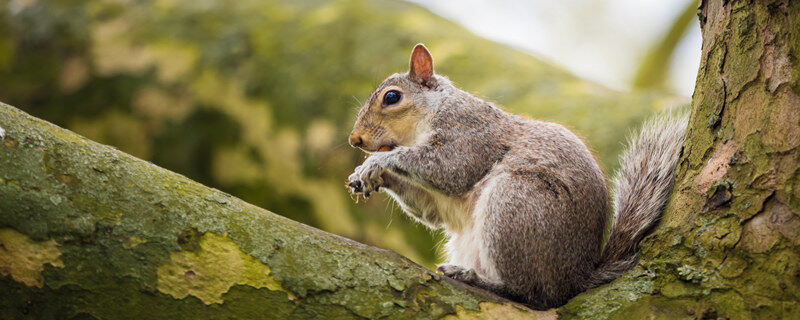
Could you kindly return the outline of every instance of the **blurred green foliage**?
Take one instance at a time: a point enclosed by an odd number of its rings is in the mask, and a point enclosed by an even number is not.
[[[412,45],[423,41],[434,53],[437,72],[447,75],[462,88],[497,102],[511,111],[566,124],[584,136],[607,171],[612,170],[626,133],[652,111],[675,103],[677,98],[654,92],[619,93],[575,77],[562,70],[518,50],[474,36],[466,30],[413,4],[386,0],[292,1],[270,0],[110,0],[88,1],[64,0],[8,0],[0,8],[0,100],[100,142],[108,144],[290,218],[360,241],[397,251],[428,267],[437,261],[437,235],[414,224],[384,198],[354,204],[343,187],[344,179],[365,156],[346,145],[347,136],[360,103],[382,79],[393,72],[404,72]]]
[[[672,62],[672,58],[681,40],[686,37],[687,32],[694,23],[697,23],[697,19],[699,0],[688,0],[684,9],[675,19],[669,28],[650,48],[639,64],[633,80],[633,87],[641,89],[648,88],[665,89],[670,76],[670,66]]]

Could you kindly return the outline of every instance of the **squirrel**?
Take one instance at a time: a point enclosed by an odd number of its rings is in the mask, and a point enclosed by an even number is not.
[[[621,167],[613,179],[613,221],[607,241],[603,246],[604,231],[608,222],[609,194],[604,173],[582,139],[560,124],[517,116],[455,87],[448,78],[434,73],[432,56],[424,45],[418,43],[412,50],[409,72],[388,76],[368,98],[359,112],[349,139],[349,144],[370,154],[348,179],[347,186],[353,194],[369,197],[372,192],[384,191],[396,201],[405,213],[432,229],[443,229],[447,239],[445,246],[446,262],[438,266],[437,272],[451,278],[541,310],[561,306],[577,294],[615,279],[635,264],[639,242],[657,223],[669,197],[676,166],[681,153],[688,119],[686,115],[666,114],[647,121],[640,132],[629,139],[628,148],[621,157]]]

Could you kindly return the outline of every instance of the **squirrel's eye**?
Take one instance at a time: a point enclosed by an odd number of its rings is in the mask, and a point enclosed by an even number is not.
[[[396,103],[400,101],[401,97],[401,93],[400,92],[395,90],[391,90],[391,91],[386,92],[383,98],[383,104],[386,105],[391,105]]]

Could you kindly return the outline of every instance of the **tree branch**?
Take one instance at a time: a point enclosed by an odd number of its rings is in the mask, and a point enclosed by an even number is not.
[[[171,172],[28,115],[8,105],[0,104],[0,126],[7,130],[0,151],[0,319],[80,317],[106,319],[131,318],[139,319],[308,318],[437,318],[447,315],[484,318],[510,317],[551,318],[555,313],[536,312],[438,275],[393,252],[368,246],[286,219]]]

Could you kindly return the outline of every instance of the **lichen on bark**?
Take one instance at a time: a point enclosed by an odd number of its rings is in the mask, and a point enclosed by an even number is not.
[[[0,275],[9,276],[16,281],[27,285],[41,288],[43,285],[43,280],[42,272],[46,264],[56,267],[63,267],[63,262],[59,259],[60,253],[54,240],[40,241],[33,241],[25,235],[11,229],[0,229]]]
[[[255,288],[267,288],[271,290],[285,291],[271,275],[269,266],[260,262],[248,254],[241,251],[239,247],[226,236],[209,232],[203,235],[194,250],[175,252],[170,253],[170,261],[158,267],[158,290],[179,299],[184,298],[189,295],[195,296],[206,304],[223,303],[222,294],[226,292],[234,285],[246,285]],[[290,299],[296,298],[289,295]]]

